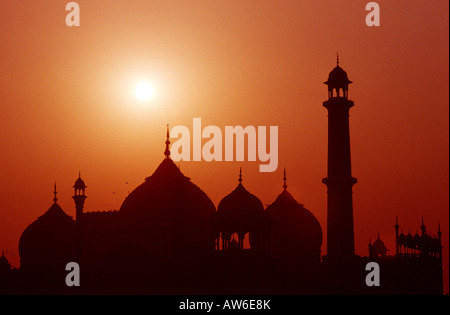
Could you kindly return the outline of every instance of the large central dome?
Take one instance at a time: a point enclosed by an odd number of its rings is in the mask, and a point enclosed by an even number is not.
[[[211,215],[215,212],[215,207],[213,203],[205,193],[197,186],[191,182],[189,177],[184,176],[179,169],[170,158],[166,158],[162,162],[151,176],[146,178],[144,183],[139,186],[127,196],[120,209],[120,214],[133,218],[145,220],[200,220],[202,221],[211,219]]]
[[[128,240],[133,242],[139,247],[145,248],[150,254],[161,259],[161,263],[173,265],[180,263],[186,264],[190,261],[194,265],[214,249],[214,240],[210,222],[215,212],[215,206],[206,194],[197,186],[191,182],[189,177],[184,175],[170,158],[169,142],[169,131],[167,133],[166,149],[164,153],[166,157],[157,168],[152,175],[146,178],[144,182],[129,194],[124,201],[118,213],[127,233]]]

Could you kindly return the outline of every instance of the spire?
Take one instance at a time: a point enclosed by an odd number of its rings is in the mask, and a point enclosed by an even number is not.
[[[243,183],[242,182],[242,169],[240,166],[239,180],[238,178],[239,184]]]
[[[421,228],[422,235],[424,235],[426,232],[426,228],[424,224],[424,220],[422,215],[422,223],[420,228]]]
[[[54,196],[53,201],[56,203],[58,199],[57,198],[56,181],[54,184]]]
[[[167,136],[166,143],[165,141],[166,146],[164,154],[168,160],[170,157],[170,152],[169,147],[170,141],[169,124],[167,124],[167,133],[166,138]]]
[[[286,170],[284,167],[284,175],[283,179],[284,183],[283,188],[285,192],[287,188],[286,180],[287,182],[286,174]]]
[[[339,66],[339,54],[337,51],[337,66]]]

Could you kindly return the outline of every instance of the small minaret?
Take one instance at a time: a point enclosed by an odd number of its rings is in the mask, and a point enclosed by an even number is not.
[[[54,198],[53,199],[54,203],[57,203],[57,199],[58,201],[57,196],[56,181],[54,184]]]
[[[354,229],[353,214],[352,187],[357,182],[356,178],[352,177],[351,164],[349,120],[349,109],[354,106],[354,102],[348,99],[348,86],[352,83],[348,78],[347,74],[339,65],[339,55],[337,61],[337,65],[330,73],[328,79],[325,83],[328,87],[328,100],[323,102],[323,106],[328,110],[328,164],[327,177],[323,179],[323,183],[327,186],[327,256],[331,259],[342,259],[353,257],[355,253],[354,246]]]
[[[167,124],[167,130],[166,139],[166,143],[165,141],[166,146],[164,154],[168,160],[169,158],[170,160],[170,148],[169,150],[170,141],[169,124]]]
[[[77,241],[76,250],[76,256],[79,264],[83,262],[82,255],[83,249],[82,251],[83,245],[82,247],[83,239],[83,214],[84,204],[86,197],[85,192],[86,186],[84,182],[81,178],[81,175],[79,171],[79,176],[75,183],[73,187],[74,189],[74,194],[73,198],[76,206],[76,225],[77,223],[76,236]]]
[[[286,181],[287,182],[286,174],[286,170],[284,167],[284,173],[283,182],[284,182],[283,186],[283,190],[286,191],[287,189],[287,185]]]
[[[398,216],[396,216],[396,223],[394,227],[395,227],[396,233],[396,255],[399,255],[399,231]]]
[[[424,224],[424,220],[422,215],[422,219],[421,223],[422,223],[420,227],[421,229],[422,236],[424,236],[426,233],[426,228]]]
[[[79,172],[79,176],[75,183],[73,187],[74,189],[74,194],[73,198],[76,206],[76,221],[80,223],[83,213],[85,199],[88,197],[85,194],[85,190],[87,186],[86,186],[84,182],[81,178],[81,174]]]

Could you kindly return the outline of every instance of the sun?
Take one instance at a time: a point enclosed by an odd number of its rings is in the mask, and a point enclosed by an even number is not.
[[[145,82],[142,82],[138,84],[135,89],[135,94],[138,99],[144,101],[148,100],[152,97],[154,93],[154,89],[153,88],[149,83]]]

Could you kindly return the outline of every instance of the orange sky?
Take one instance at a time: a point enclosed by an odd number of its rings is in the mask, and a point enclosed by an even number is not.
[[[86,211],[118,209],[126,195],[152,173],[163,158],[166,124],[192,126],[192,117],[201,117],[203,125],[279,126],[279,169],[273,173],[258,173],[259,162],[180,162],[181,170],[203,189],[216,204],[237,185],[239,166],[243,167],[243,184],[266,204],[273,202],[282,188],[283,166],[287,168],[288,190],[317,217],[326,233],[326,187],[320,181],[326,176],[327,114],[321,103],[328,97],[324,83],[336,62],[336,51],[340,53],[341,65],[354,83],[350,86],[349,96],[356,104],[350,111],[353,175],[359,179],[354,188],[355,243],[358,255],[367,255],[368,237],[376,238],[378,231],[390,250],[395,251],[393,225],[398,214],[401,229],[415,233],[423,215],[428,229],[435,233],[440,220],[445,250],[444,279],[448,279],[449,163],[449,5],[447,0],[423,1],[378,1],[381,8],[381,28],[368,28],[365,23],[367,1],[351,0],[265,1],[231,0],[154,1],[142,0],[126,1],[80,0],[82,26],[76,29],[65,26],[65,0],[4,0],[0,6],[0,142],[1,146],[0,211],[0,247],[8,251],[7,258],[18,267],[18,241],[23,229],[51,206],[53,183],[57,182],[59,203],[69,215],[75,216],[71,187],[80,170],[87,187]],[[136,100],[132,90],[142,79],[153,83],[155,98],[147,106]]]

